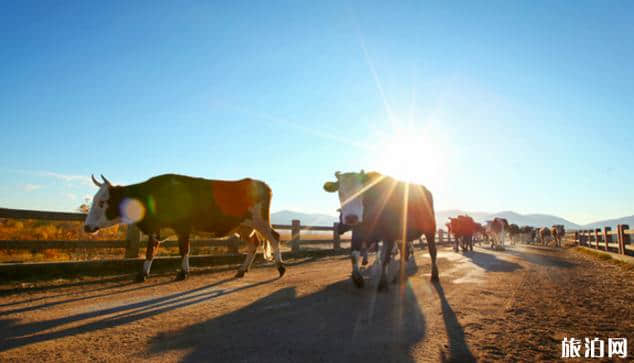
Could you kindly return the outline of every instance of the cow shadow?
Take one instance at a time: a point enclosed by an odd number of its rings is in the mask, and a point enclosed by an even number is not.
[[[243,290],[260,286],[278,280],[276,278],[231,288],[220,288],[222,284],[235,280],[234,278],[227,278],[199,288],[141,301],[98,310],[79,313],[61,318],[22,324],[13,319],[0,320],[0,352],[35,343],[54,340],[60,338],[120,326],[173,310],[193,305],[219,297]],[[53,329],[70,323],[72,327],[45,333],[41,332]],[[81,321],[89,321],[82,325]]]
[[[123,286],[134,285],[134,287],[115,291],[110,291],[88,296],[75,297],[67,299],[44,303],[36,305],[10,309],[6,310],[0,310],[0,316],[34,311],[51,307],[75,302],[82,301],[121,294],[134,291],[138,291],[143,289],[152,288],[170,283],[173,281],[165,281],[153,284],[148,284],[141,286],[137,283],[123,284],[102,289],[96,289],[85,292],[83,291],[75,294],[84,294],[97,291],[112,290]],[[71,296],[74,294],[62,294],[54,296],[47,296],[15,303],[13,305],[32,302],[44,299],[50,299],[63,296]]]
[[[490,253],[485,253],[474,250],[475,251],[466,251],[461,254],[466,257],[474,264],[482,268],[488,272],[512,272],[522,268],[522,266],[516,263],[503,260],[499,258],[495,255]]]
[[[502,253],[520,258],[528,262],[538,265],[548,267],[556,267],[569,269],[570,268],[574,268],[577,264],[567,261],[559,257],[548,255],[542,253],[534,252],[529,253],[516,250],[507,250]]]
[[[101,291],[131,285],[135,283],[129,281],[129,275],[123,275],[110,278],[99,279],[92,281],[84,281],[59,284],[45,285],[46,286],[21,287],[0,291],[0,297],[27,293],[50,292],[61,289],[81,286],[81,287],[99,284],[121,282],[110,286],[98,287],[93,289],[87,288],[83,289],[82,293]],[[0,307],[3,307],[25,303],[33,302],[39,300],[72,295],[72,293],[60,293],[53,295],[49,295],[37,298],[33,298],[7,303],[0,304]]]
[[[466,343],[464,330],[458,321],[457,317],[446,298],[443,287],[441,286],[440,282],[434,282],[433,285],[439,297],[440,301],[443,318],[448,338],[448,342],[449,356],[446,356],[445,352],[441,352],[440,361],[443,362],[475,362],[476,360]]]
[[[310,295],[300,296],[295,287],[283,288],[237,311],[172,332],[160,334],[153,336],[148,354],[158,356],[173,350],[188,352],[182,360],[186,362],[208,361],[249,362],[351,362],[357,361],[414,362],[409,352],[415,344],[424,339],[426,328],[425,320],[414,292],[405,284],[386,293],[378,293],[372,288],[356,289],[349,280],[342,280]]]

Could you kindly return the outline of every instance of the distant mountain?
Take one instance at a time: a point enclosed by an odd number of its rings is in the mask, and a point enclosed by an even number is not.
[[[438,227],[444,229],[449,217],[453,217],[466,214],[470,216],[479,223],[483,223],[496,217],[506,218],[512,224],[516,224],[520,226],[551,226],[557,224],[562,224],[567,230],[576,229],[585,229],[602,228],[605,226],[611,226],[614,231],[617,224],[627,224],[634,229],[634,215],[632,216],[595,222],[584,225],[579,225],[560,217],[546,214],[528,214],[524,215],[511,211],[503,211],[495,213],[483,212],[472,212],[454,209],[455,210],[448,210],[436,211],[436,219]],[[297,212],[288,210],[271,213],[271,219],[273,224],[291,224],[292,219],[299,219],[303,225],[310,225],[329,226],[338,221],[338,216],[323,214]]]
[[[614,219],[599,221],[584,225],[579,228],[584,229],[589,229],[602,228],[606,226],[610,226],[615,231],[618,224],[627,224],[630,228],[634,228],[634,215],[631,216]]]

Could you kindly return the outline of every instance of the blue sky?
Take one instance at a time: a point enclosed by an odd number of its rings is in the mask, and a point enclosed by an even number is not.
[[[101,173],[121,184],[138,182],[160,173],[172,172],[218,179],[253,177],[267,181],[274,190],[273,210],[289,209],[334,214],[338,199],[320,189],[324,181],[333,178],[334,171],[378,170],[425,184],[434,193],[436,208],[557,214],[578,223],[634,214],[632,131],[634,127],[634,3],[626,1],[454,2],[450,5],[419,2],[320,1],[204,2],[22,2],[0,3],[0,207],[71,211],[95,191],[88,176]]]

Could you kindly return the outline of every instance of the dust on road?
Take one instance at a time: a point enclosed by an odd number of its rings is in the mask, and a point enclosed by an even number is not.
[[[173,276],[154,277],[143,285],[124,281],[49,288],[0,296],[0,361],[128,361],[345,362],[357,360],[367,362],[510,361],[558,360],[563,336],[586,337],[634,337],[632,303],[634,299],[634,273],[571,250],[540,250],[518,246],[502,252],[480,249],[462,254],[442,248],[439,254],[440,284],[429,283],[429,259],[426,253],[416,252],[416,266],[410,265],[411,276],[406,284],[392,286],[388,293],[377,293],[375,271],[371,266],[365,274],[369,280],[364,289],[356,289],[349,279],[350,263],[346,257],[330,257],[312,261],[294,261],[283,278],[277,280],[275,268],[256,268],[243,279],[232,279],[233,272],[194,275],[185,282],[173,282]]]

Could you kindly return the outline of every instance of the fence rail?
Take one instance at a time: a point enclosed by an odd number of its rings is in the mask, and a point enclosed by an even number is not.
[[[616,230],[612,230],[612,228],[608,226],[601,228],[571,231],[567,232],[565,236],[568,241],[573,242],[578,245],[605,251],[617,253],[623,255],[634,255],[634,246],[632,246],[631,235],[634,235],[634,229],[630,229],[628,224],[618,224]]]
[[[0,240],[0,250],[28,250],[35,251],[49,249],[125,249],[123,258],[138,258],[143,242],[140,230],[131,224],[127,230],[125,239],[117,240]],[[334,250],[341,250],[341,243],[350,242],[350,239],[341,239],[337,232],[338,227],[336,222],[331,226],[318,226],[302,225],[300,220],[293,220],[291,224],[273,224],[273,229],[290,231],[290,239],[284,239],[290,246],[292,252],[299,252],[302,246],[331,244]],[[0,219],[28,219],[54,221],[84,221],[87,214],[77,213],[28,210],[0,208]],[[237,253],[243,242],[236,237],[226,237],[217,239],[191,239],[191,245],[198,247],[226,247],[231,254]],[[315,232],[332,232],[332,239],[301,239],[302,231]],[[437,243],[451,243],[451,236],[442,230],[438,230]],[[163,247],[178,247],[178,241],[169,240],[162,243]]]

